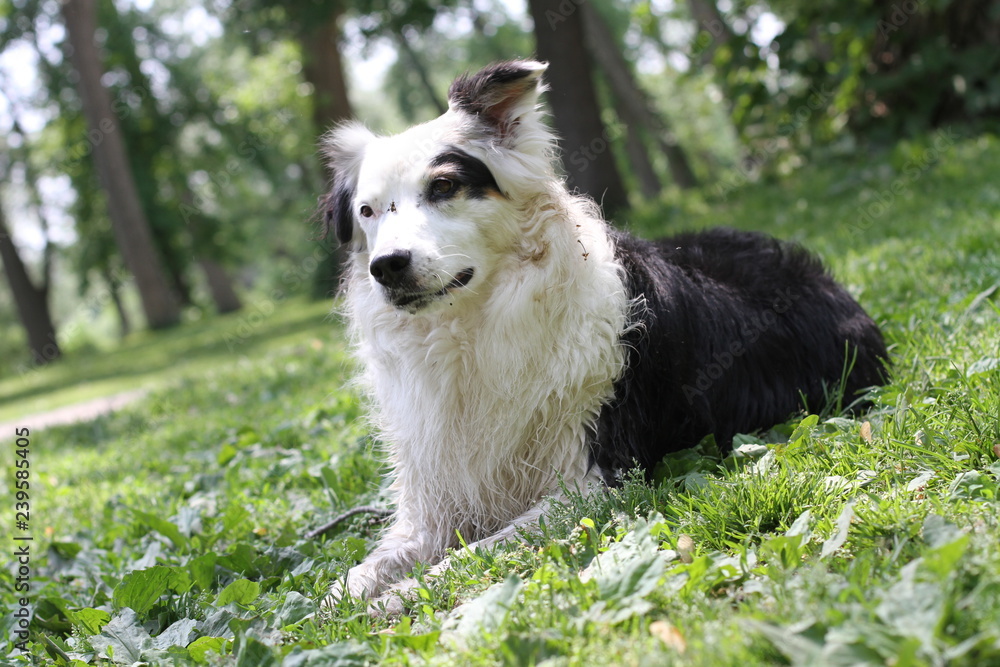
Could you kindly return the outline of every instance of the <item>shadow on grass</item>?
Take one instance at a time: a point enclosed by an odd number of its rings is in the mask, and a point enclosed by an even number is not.
[[[253,306],[240,312],[208,318],[164,331],[136,333],[116,349],[108,352],[88,350],[70,351],[59,363],[46,367],[29,369],[24,373],[0,381],[0,403],[6,407],[46,395],[77,389],[84,394],[87,385],[95,385],[94,392],[77,400],[151,386],[176,377],[183,371],[189,372],[217,367],[283,344],[292,344],[312,338],[329,339],[339,337],[342,329],[339,318],[330,314],[331,302],[292,301],[274,305],[270,312],[254,311]]]

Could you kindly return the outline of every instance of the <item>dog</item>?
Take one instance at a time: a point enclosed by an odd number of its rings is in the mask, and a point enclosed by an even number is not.
[[[327,223],[347,250],[344,308],[375,430],[388,449],[397,512],[372,552],[331,590],[331,602],[347,593],[372,599],[390,589],[418,563],[437,564],[464,539],[469,548],[488,547],[530,528],[566,489],[585,493],[619,481],[622,471],[638,466],[648,471],[671,452],[694,446],[708,434],[730,448],[733,436],[773,426],[806,407],[820,409],[834,392],[852,400],[886,381],[888,353],[878,326],[813,256],[798,246],[755,233],[718,229],[649,242],[610,228],[592,199],[569,192],[560,176],[556,140],[539,107],[545,63],[510,60],[453,82],[446,114],[394,136],[377,136],[355,121],[338,126],[322,139],[335,178],[324,203]]]

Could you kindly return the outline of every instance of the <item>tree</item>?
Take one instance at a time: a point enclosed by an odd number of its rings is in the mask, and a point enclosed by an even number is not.
[[[6,276],[12,292],[19,317],[26,331],[29,346],[35,363],[46,364],[61,357],[61,350],[56,339],[56,331],[50,314],[48,305],[49,283],[47,271],[41,286],[36,286],[32,281],[14,243],[6,223],[4,213],[0,205],[0,255]]]
[[[736,127],[755,161],[757,156],[832,144],[888,146],[905,137],[918,137],[943,126],[995,131],[1000,125],[1000,101],[996,73],[1000,67],[1000,13],[994,0],[943,0],[931,3],[888,0],[860,3],[839,0],[816,4],[792,0],[773,0],[767,4],[723,3],[712,0],[688,0],[686,8],[697,29],[688,50],[693,62],[712,65]],[[781,29],[770,43],[762,43],[756,29],[762,18]]]
[[[290,37],[300,46],[303,79],[312,87],[312,116],[315,136],[319,136],[340,122],[350,119],[353,115],[346,84],[346,77],[340,52],[340,33],[339,22],[345,11],[344,2],[321,3],[310,0],[297,0],[290,2],[280,2],[276,0],[237,0],[236,6],[241,13],[231,15],[230,19],[237,19],[240,31],[244,31],[248,20],[275,33]],[[346,250],[337,246],[333,239],[322,237],[320,241],[324,247],[325,255],[313,277],[312,293],[317,299],[329,296],[337,287]],[[250,32],[249,39],[256,40],[258,36]]]
[[[67,0],[62,7],[73,65],[78,74],[78,88],[90,132],[101,140],[94,142],[93,155],[102,187],[106,194],[109,215],[117,244],[127,267],[134,277],[148,324],[153,328],[162,328],[178,324],[181,313],[174,295],[170,290],[136,186],[117,117],[113,111],[110,98],[101,81],[104,72],[95,39],[96,23],[96,9],[94,0]]]
[[[652,104],[636,80],[631,68],[602,16],[588,1],[580,5],[587,42],[614,95],[622,121],[628,126],[628,134],[634,166],[639,172],[641,183],[646,183],[645,194],[649,195],[650,179],[648,168],[642,169],[649,158],[639,150],[637,135],[641,128],[650,133],[665,155],[671,175],[675,183],[682,189],[691,189],[699,185],[686,154],[663,117],[654,110]]]
[[[213,300],[219,313],[233,312],[242,309],[242,303],[232,286],[232,282],[225,270],[218,262],[204,257],[198,258],[198,263],[204,274]]]
[[[346,78],[340,53],[340,32],[338,23],[343,11],[338,5],[314,26],[307,18],[309,10],[303,10],[306,16],[300,17],[296,31],[297,37],[302,49],[304,78],[313,86],[313,124],[318,136],[340,122],[350,119],[353,115],[346,85]],[[329,251],[318,268],[313,283],[313,297],[324,298],[336,290],[347,250],[339,246],[328,246]],[[323,239],[324,244],[333,244],[333,239]]]
[[[563,147],[563,160],[569,185],[594,198],[610,216],[628,205],[626,192],[612,152],[612,138],[601,118],[597,94],[593,79],[593,66],[586,44],[582,14],[578,5],[557,0],[529,0],[529,8],[533,19],[538,57],[550,64],[545,76],[551,88],[547,98],[554,114],[554,123]]]
[[[239,309],[241,304],[221,263],[232,254],[218,239],[223,236],[221,220],[203,213],[191,216],[193,196],[188,180],[189,174],[177,158],[183,151],[179,138],[182,128],[204,123],[228,138],[237,133],[229,122],[219,117],[220,103],[201,91],[201,78],[188,72],[192,62],[178,59],[175,53],[185,46],[166,38],[155,20],[135,9],[120,10],[112,3],[103,3],[99,17],[106,32],[107,66],[126,75],[128,84],[110,88],[118,97],[116,103],[123,112],[119,118],[139,195],[172,288],[183,305],[193,305],[189,271],[195,265],[203,271],[217,312],[224,313]],[[154,98],[154,87],[138,56],[136,34],[142,35],[145,47],[155,49],[160,53],[159,61],[171,75],[159,84],[170,88]],[[125,100],[133,95],[139,98],[133,108]],[[179,116],[185,118],[182,125],[174,121]],[[177,204],[178,200],[182,203],[180,216]],[[233,147],[240,142],[229,140]]]
[[[311,2],[299,11],[294,28],[297,40],[301,46],[304,79],[313,86],[313,122],[318,133],[328,130],[335,124],[351,118],[353,114],[347,91],[346,78],[340,53],[340,38],[339,21],[343,13],[343,9],[335,5],[320,13],[314,13],[317,3]],[[283,3],[290,6],[297,3]]]

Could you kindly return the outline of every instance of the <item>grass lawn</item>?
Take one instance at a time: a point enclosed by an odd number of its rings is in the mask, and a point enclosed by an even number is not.
[[[163,386],[131,408],[91,422],[32,433],[26,450],[4,435],[12,471],[0,484],[4,497],[14,498],[14,460],[30,460],[30,530],[15,530],[13,503],[0,529],[10,550],[15,536],[30,533],[32,623],[27,654],[7,657],[9,664],[350,665],[374,664],[729,665],[1000,665],[1000,268],[1000,143],[994,140],[954,140],[944,135],[900,146],[886,157],[802,171],[782,182],[753,184],[706,198],[671,199],[637,210],[628,223],[641,234],[724,223],[798,239],[819,253],[885,330],[894,358],[894,381],[875,395],[875,408],[856,420],[832,415],[799,415],[768,433],[743,435],[737,455],[721,459],[709,444],[667,459],[655,484],[632,478],[622,488],[559,506],[537,534],[489,552],[459,552],[449,573],[426,583],[421,599],[402,620],[370,619],[361,602],[343,600],[330,618],[317,614],[317,605],[332,581],[371,547],[379,529],[360,516],[318,541],[302,534],[356,504],[385,502],[382,474],[355,395],[343,385],[351,369],[338,322],[324,319],[326,304],[282,303],[230,351],[223,332],[242,317],[212,320],[133,343],[120,354],[70,362],[0,386],[0,397],[22,407],[97,380],[121,387],[153,378]],[[18,639],[17,565],[0,572],[5,656]]]
[[[20,417],[130,390],[163,388],[184,377],[199,376],[216,367],[232,365],[237,358],[263,356],[274,350],[313,339],[329,337],[331,329],[330,304],[294,298],[283,303],[261,298],[247,303],[242,311],[218,317],[208,318],[163,332],[137,332],[111,353],[88,350],[69,352],[59,364],[39,368],[28,365],[0,378],[0,423],[14,421]]]

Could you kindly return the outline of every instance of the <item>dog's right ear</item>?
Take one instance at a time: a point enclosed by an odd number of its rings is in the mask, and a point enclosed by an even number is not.
[[[449,90],[449,107],[454,111],[459,111],[474,115],[496,130],[502,139],[508,137],[522,115],[534,110],[540,93],[545,89],[540,79],[548,64],[534,61],[508,61],[491,65],[471,76],[467,75],[455,80]]]
[[[348,122],[338,126],[325,135],[322,140],[322,149],[327,158],[327,164],[333,174],[333,185],[324,202],[325,211],[323,212],[327,233],[333,228],[340,244],[352,243],[356,250],[362,244],[360,231],[357,227],[352,204],[355,194],[360,169],[366,147],[375,136],[361,124],[356,122]]]

